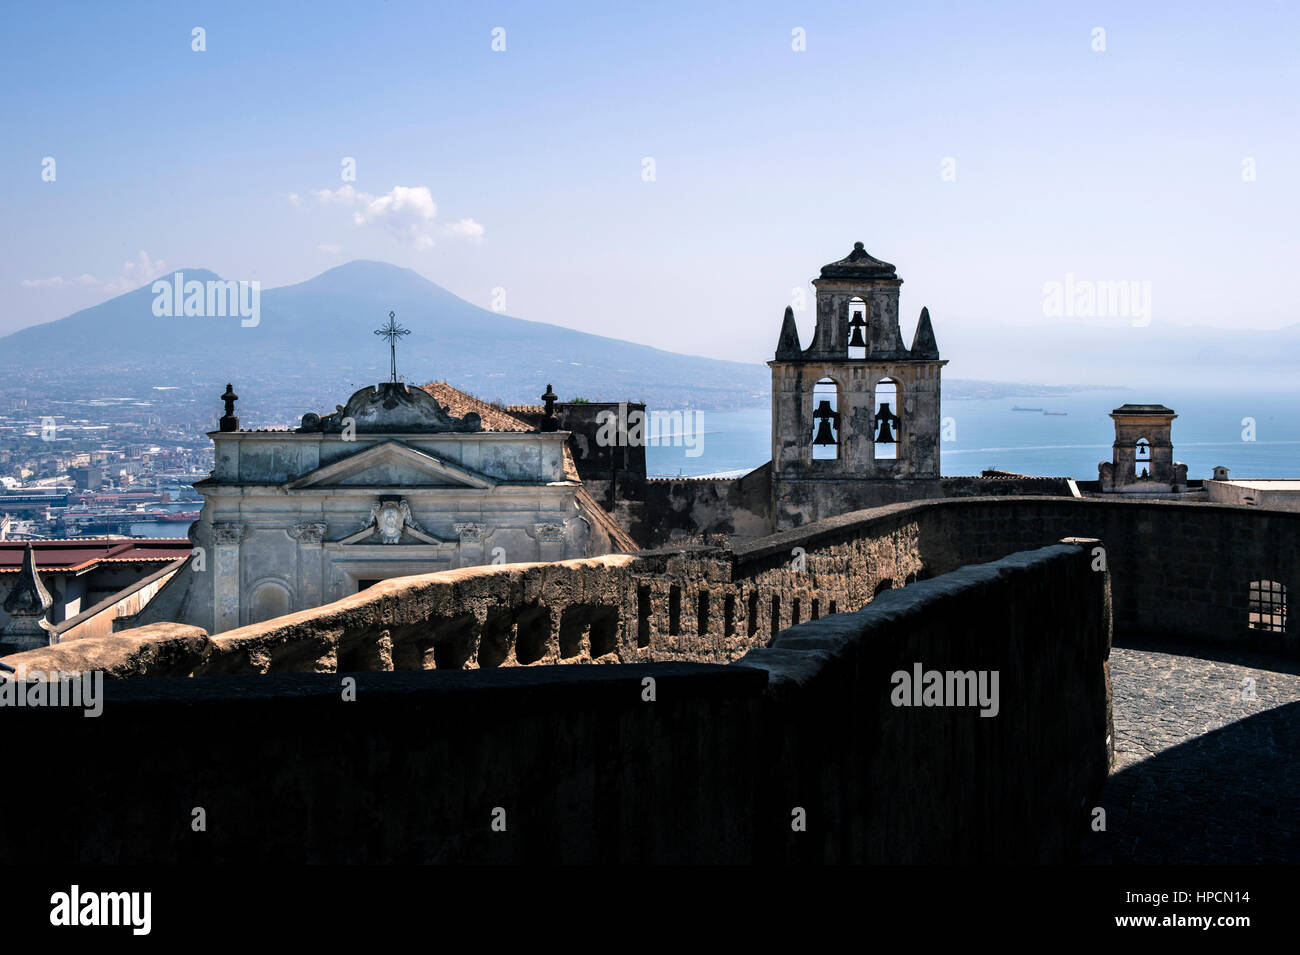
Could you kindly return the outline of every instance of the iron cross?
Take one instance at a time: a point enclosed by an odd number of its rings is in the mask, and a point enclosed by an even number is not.
[[[397,382],[395,351],[396,340],[400,337],[410,334],[410,331],[400,326],[395,319],[395,312],[390,311],[388,323],[384,327],[374,330],[374,334],[387,338],[390,345],[390,373],[393,384]]]

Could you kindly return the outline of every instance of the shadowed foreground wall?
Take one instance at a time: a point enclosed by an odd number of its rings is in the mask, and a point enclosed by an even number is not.
[[[800,624],[731,665],[672,663],[355,673],[356,701],[342,700],[342,674],[316,673],[107,681],[103,716],[91,720],[75,710],[4,710],[15,766],[28,754],[59,754],[3,791],[3,862],[90,862],[463,862],[1050,861],[1066,859],[1086,829],[1086,812],[1109,767],[1109,588],[1107,574],[1092,571],[1088,547],[1060,544],[884,593],[861,611]],[[891,674],[917,662],[929,669],[997,669],[1000,673],[999,715],[982,719],[975,708],[900,708],[890,705]],[[791,831],[794,808],[806,811],[807,831]],[[206,832],[191,831],[194,808],[206,812]],[[505,832],[491,828],[496,806],[505,811]],[[654,701],[646,701],[646,678],[654,678]]]

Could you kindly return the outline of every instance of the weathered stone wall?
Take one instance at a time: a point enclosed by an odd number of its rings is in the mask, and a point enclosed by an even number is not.
[[[739,478],[692,478],[647,480],[631,474],[620,474],[611,479],[585,481],[588,490],[642,548],[654,548],[698,540],[703,536],[725,535],[732,541],[753,540],[771,533],[771,502],[770,467],[766,464]]]
[[[1300,656],[1295,597],[1300,590],[1300,515],[1208,504],[1152,501],[1022,497],[953,499],[900,504],[842,516],[730,548],[701,546],[553,563],[478,567],[389,581],[324,607],[233,630],[211,639],[213,653],[197,664],[194,673],[323,672],[381,669],[480,668],[559,662],[727,661],[770,642],[785,627],[834,613],[859,609],[882,591],[1076,535],[1100,539],[1114,580],[1115,618],[1121,631],[1188,642],[1231,643]],[[1250,582],[1263,580],[1281,582],[1290,602],[1282,633],[1248,627]]]
[[[568,441],[579,475],[585,483],[590,480],[608,480],[618,473],[644,478],[646,473],[644,430],[646,407],[643,402],[560,402],[554,407],[559,429],[569,433]],[[600,440],[602,432],[614,434],[616,440],[612,443]],[[636,423],[639,418],[642,423],[639,430]]]
[[[940,361],[880,360],[853,362],[841,357],[822,361],[770,362],[773,378],[772,460],[777,478],[786,484],[826,478],[847,479],[937,479],[940,474]],[[817,384],[827,378],[835,383],[838,443],[836,459],[813,459],[813,446]],[[890,411],[899,416],[894,458],[877,458],[876,389],[883,382],[892,382],[898,391]],[[777,523],[782,528],[784,519],[778,496]]]
[[[638,528],[649,546],[664,546],[685,538],[722,534],[734,542],[756,539],[771,534],[770,467],[765,465],[739,478],[655,479],[646,482],[644,492],[644,517]]]
[[[782,529],[799,528],[816,522],[830,515],[840,515],[891,504],[940,498],[944,493],[940,479],[860,479],[850,476],[838,477],[828,472],[820,475],[810,474],[791,481],[780,475],[773,483],[775,526]]]
[[[838,477],[829,472],[792,481],[780,476],[773,481],[770,462],[739,478],[660,479],[643,482],[627,478],[590,482],[592,493],[642,547],[661,547],[721,533],[734,543],[749,543],[772,533],[776,525],[773,508],[778,508],[782,528],[802,527],[815,522],[819,515],[836,515],[892,504],[953,497],[1002,496],[1079,496],[1068,478],[1008,476],[954,476],[937,479],[870,479],[859,477]]]
[[[1105,575],[1090,570],[1087,547],[1056,546],[891,593],[863,612],[801,624],[735,665],[665,664],[357,674],[354,701],[345,700],[339,676],[318,673],[108,682],[101,718],[86,719],[79,710],[15,708],[6,713],[8,731],[29,751],[63,755],[0,793],[0,814],[10,820],[45,815],[58,825],[11,825],[0,848],[2,861],[61,863],[547,862],[728,863],[771,862],[1053,862],[1068,859],[1108,767]],[[986,718],[970,707],[898,708],[891,705],[892,673],[916,662],[932,667],[1000,671],[999,715]],[[227,654],[202,633],[119,634],[150,654],[167,648],[172,666],[186,654]],[[385,624],[402,626],[390,593],[381,598]],[[321,634],[365,607],[332,610]],[[570,587],[581,587],[582,567],[561,571]],[[773,555],[753,555],[753,575],[783,573],[758,566]],[[204,810],[206,831],[192,831],[194,808]],[[798,810],[806,817],[806,831],[792,828]]]
[[[1116,627],[1123,632],[1195,643],[1238,645],[1300,657],[1300,629],[1296,613],[1300,606],[1300,514],[1200,503],[1095,499],[1021,498],[928,502],[923,506],[921,549],[931,573],[939,574],[968,563],[991,560],[1017,550],[1069,536],[1100,538],[1113,579]],[[1285,586],[1288,603],[1284,633],[1248,627],[1250,582],[1273,580]]]

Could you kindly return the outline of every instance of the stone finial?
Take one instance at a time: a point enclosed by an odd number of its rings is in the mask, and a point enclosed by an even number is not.
[[[558,397],[554,392],[550,383],[548,383],[547,390],[541,397],[544,403],[544,417],[540,424],[540,429],[545,432],[553,432],[558,430],[559,426],[554,410]]]
[[[784,315],[775,357],[777,361],[796,360],[802,357],[802,349],[792,307],[787,305]]]
[[[940,357],[930,318],[928,308],[923,307],[921,311],[910,352],[910,357],[917,359],[929,359],[936,360]]]
[[[0,644],[26,649],[50,645],[50,634],[54,628],[44,617],[54,601],[37,574],[33,544],[28,542],[24,552],[23,563],[17,580],[3,603],[3,609],[12,618],[0,633]]]
[[[239,420],[234,413],[234,405],[239,396],[233,392],[232,384],[228,383],[225,393],[220,397],[225,405],[225,413],[219,423],[219,431],[224,432],[233,432],[239,429]]]

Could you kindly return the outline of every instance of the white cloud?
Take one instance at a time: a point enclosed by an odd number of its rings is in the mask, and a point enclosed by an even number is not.
[[[341,246],[337,244],[322,244],[317,246],[317,249],[322,252],[332,255],[338,255],[341,251]]]
[[[337,190],[322,189],[313,191],[313,195],[317,197],[322,203],[328,204],[333,203],[347,205],[351,205],[359,201],[364,194],[358,192],[352,185],[346,185]]]
[[[481,242],[485,231],[483,225],[470,218],[463,218],[444,227],[444,232],[456,238],[462,238],[474,242]]]
[[[45,288],[69,286],[90,287],[98,287],[110,295],[117,295],[149,283],[167,271],[165,263],[161,260],[155,260],[146,252],[141,250],[135,258],[124,263],[120,275],[103,282],[87,272],[69,279],[58,276],[41,279],[28,279],[20,281],[22,286],[28,288]]]
[[[146,251],[141,250],[135,258],[124,263],[122,271],[119,276],[104,283],[104,290],[112,294],[119,294],[149,283],[167,272],[166,264],[161,260],[153,260]]]
[[[296,207],[301,204],[301,197],[296,193],[289,193],[287,197],[289,202]]]
[[[335,190],[317,190],[312,193],[323,204],[344,206],[353,209],[353,223],[358,226],[377,225],[404,242],[409,243],[419,250],[433,246],[432,228],[439,209],[427,186],[397,186],[387,194],[378,196],[358,191],[350,184]],[[483,227],[471,219],[464,219],[443,229],[445,234],[478,240],[483,235]]]

